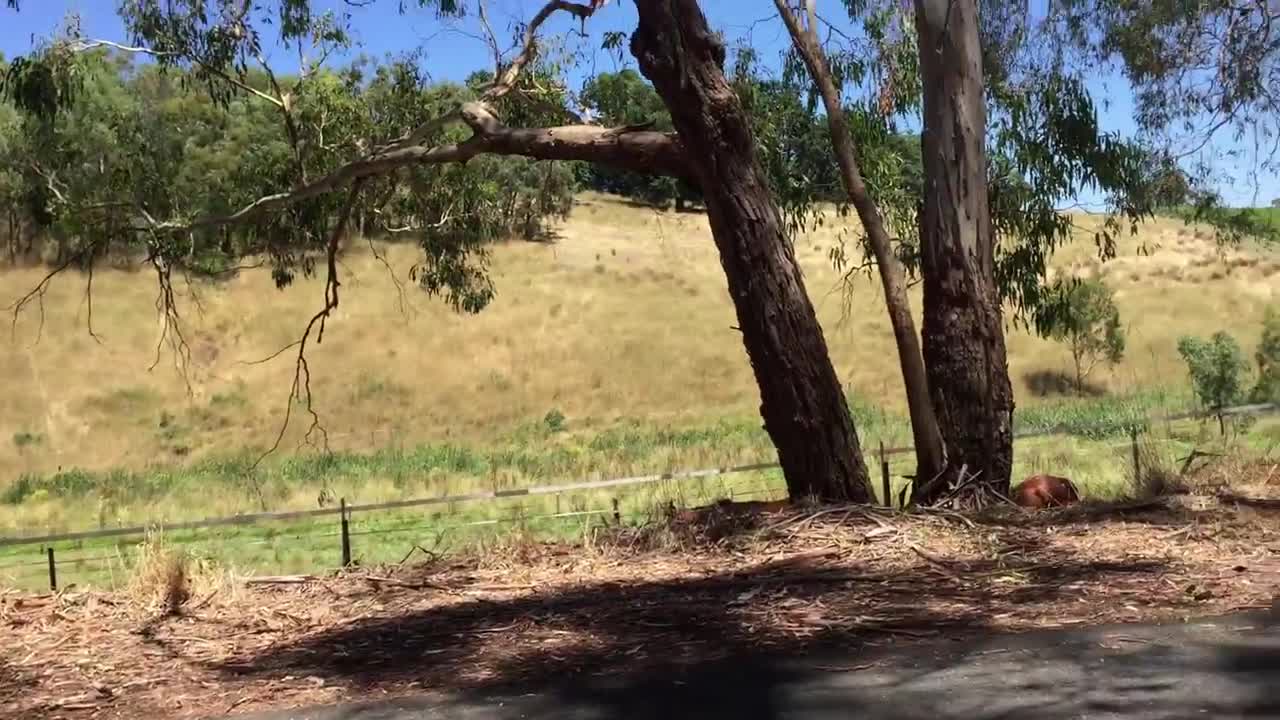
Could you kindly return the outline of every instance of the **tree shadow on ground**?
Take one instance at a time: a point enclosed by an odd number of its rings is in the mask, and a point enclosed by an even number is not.
[[[1280,649],[1273,645],[1259,647],[1216,641],[1190,650],[1177,638],[1151,640],[1122,634],[1115,627],[1080,632],[1063,641],[1061,634],[1039,633],[913,647],[907,654],[887,648],[864,653],[852,670],[833,671],[821,662],[840,660],[829,655],[811,655],[806,663],[777,658],[731,658],[703,665],[677,677],[662,669],[624,683],[562,684],[530,706],[512,703],[513,713],[492,717],[562,718],[567,707],[576,710],[575,716],[622,718],[827,719],[855,717],[864,720],[959,718],[1015,720],[1091,717],[1159,718],[1206,717],[1275,717],[1280,710],[1280,700],[1272,690],[1280,674]],[[1136,649],[1115,646],[1129,641]]]
[[[10,704],[35,685],[35,680],[30,673],[13,665],[6,659],[0,657],[0,707]]]
[[[1106,395],[1107,391],[1104,386],[1085,380],[1082,387],[1077,387],[1074,375],[1070,373],[1056,370],[1036,370],[1023,373],[1023,379],[1027,387],[1034,396],[1043,398],[1053,396],[1084,397],[1100,397]]]
[[[1080,585],[1125,592],[1131,602],[1143,602],[1143,588],[1156,586],[1168,567],[1165,562],[1081,562],[1070,559],[1022,561],[1034,548],[1020,546],[1000,560],[956,562],[931,558],[927,568],[904,573],[875,571],[855,565],[825,566],[812,560],[770,562],[707,577],[622,584],[601,582],[498,601],[466,600],[434,608],[367,617],[216,665],[220,671],[238,676],[318,677],[358,692],[391,687],[439,690],[472,699],[538,694],[541,699],[520,701],[520,717],[849,717],[947,717],[997,717],[972,710],[986,705],[975,700],[961,704],[972,712],[948,715],[947,681],[936,678],[985,646],[979,639],[1003,633],[1001,620],[1011,613],[1055,613],[1050,608],[1085,602]],[[998,717],[1031,717],[1034,708],[1063,700],[1053,678],[1040,678],[1017,695],[1026,707]],[[894,655],[914,646],[908,661],[889,675],[870,673],[867,687],[849,683],[863,664],[898,663]],[[889,700],[890,714],[850,705],[850,692],[869,703]],[[1267,673],[1280,665],[1280,655],[1258,658]],[[784,711],[780,702],[805,704],[806,712]],[[589,713],[565,713],[565,704],[593,708]],[[1012,678],[992,675],[983,681],[989,684]],[[998,687],[988,700],[1001,707]],[[1068,653],[1056,656],[1060,662],[1075,662]]]
[[[1234,515],[1217,506],[1193,507],[1181,502],[1176,497],[1164,496],[1155,498],[1118,501],[1087,501],[1064,507],[1032,511],[1015,508],[999,507],[966,516],[975,524],[1005,530],[1027,530],[1039,532],[1052,528],[1057,532],[1086,533],[1096,527],[1116,522],[1146,525],[1156,527],[1180,528],[1192,524],[1233,519]]]

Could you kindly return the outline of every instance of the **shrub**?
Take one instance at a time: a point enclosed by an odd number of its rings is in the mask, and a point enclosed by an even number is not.
[[[1272,307],[1268,308],[1264,316],[1262,336],[1255,357],[1258,370],[1258,378],[1250,396],[1250,401],[1261,403],[1265,402],[1280,403],[1280,308]]]
[[[566,428],[566,417],[559,409],[551,409],[544,417],[544,424],[549,432],[554,433],[563,432]]]
[[[1046,328],[1050,337],[1069,346],[1073,361],[1077,391],[1083,391],[1086,378],[1101,361],[1114,365],[1124,357],[1126,337],[1114,299],[1114,294],[1100,279],[1081,280],[1058,280],[1052,291],[1057,297],[1056,310],[1047,317]]]
[[[39,444],[44,440],[41,434],[28,431],[19,431],[12,436],[13,444],[20,449]]]
[[[1217,415],[1221,429],[1225,435],[1225,421],[1222,410],[1240,401],[1243,396],[1243,372],[1246,366],[1241,348],[1235,339],[1224,331],[1218,331],[1209,340],[1185,335],[1178,341],[1178,351],[1186,363],[1195,393],[1203,406]]]
[[[129,583],[129,596],[149,611],[157,611],[167,615],[177,614],[181,607],[190,598],[190,558],[184,551],[169,546],[159,533],[149,533],[139,548],[138,559]]]

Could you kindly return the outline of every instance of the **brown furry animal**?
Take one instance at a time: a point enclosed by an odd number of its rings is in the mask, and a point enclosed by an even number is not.
[[[1020,506],[1031,509],[1065,506],[1079,502],[1079,493],[1073,483],[1067,478],[1043,474],[1037,474],[1029,477],[1013,488],[1011,493],[1013,501]]]

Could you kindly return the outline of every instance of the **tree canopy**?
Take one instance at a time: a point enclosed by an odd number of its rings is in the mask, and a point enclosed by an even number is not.
[[[737,263],[748,257],[771,265],[776,297],[734,296],[737,309],[758,321],[787,303],[809,366],[828,385],[834,376],[787,243],[773,249],[777,207],[791,232],[823,220],[822,203],[849,213],[812,77],[794,46],[771,71],[748,39],[731,54],[692,0],[644,1],[630,49],[653,86],[629,70],[590,78],[576,99],[565,72],[575,59],[542,32],[550,18],[567,16],[585,27],[602,3],[551,0],[514,28],[514,46],[506,51],[482,0],[417,0],[416,4],[443,22],[468,22],[494,64],[460,84],[430,83],[415,54],[337,64],[329,60],[352,50],[352,12],[323,11],[309,0],[124,0],[118,7],[128,42],[85,38],[75,26],[4,68],[4,92],[20,112],[0,119],[16,171],[0,177],[0,190],[24,209],[23,219],[58,239],[57,268],[88,264],[119,248],[143,256],[168,290],[173,271],[219,272],[249,258],[264,258],[283,287],[299,272],[325,272],[325,300],[299,342],[295,391],[306,391],[305,347],[340,301],[336,256],[351,227],[414,237],[425,251],[414,279],[462,311],[478,311],[494,294],[485,267],[487,243],[513,233],[537,238],[543,218],[566,211],[575,180],[653,202],[720,197],[708,214],[731,284],[764,295]],[[962,7],[967,35],[959,42],[932,16],[951,8],[918,0],[914,8],[881,0],[844,3],[849,23],[831,23],[808,6],[808,26],[829,30],[821,42],[836,84],[842,107],[869,192],[892,233],[894,259],[927,280],[942,271],[927,232],[945,229],[938,213],[952,152],[975,160],[957,187],[980,205],[981,284],[995,289],[970,309],[998,316],[1001,300],[1022,320],[1047,333],[1060,306],[1044,283],[1049,257],[1077,229],[1060,205],[1088,189],[1106,197],[1107,219],[1095,237],[1103,257],[1113,254],[1118,233],[1163,209],[1184,206],[1231,237],[1280,233],[1253,213],[1224,209],[1207,169],[1191,162],[1179,143],[1229,125],[1266,134],[1276,78],[1271,8],[1242,2],[1190,7],[1114,0],[1071,0],[1035,17],[1030,6],[986,1]],[[941,137],[937,88],[922,79],[938,60],[916,46],[936,33],[981,71],[967,74],[964,140]],[[1139,135],[1127,138],[1101,131],[1087,79],[1101,62],[1119,64],[1137,93]],[[788,367],[769,328],[758,324],[743,335],[749,354]],[[770,396],[781,422],[813,396],[800,380]],[[865,242],[834,251],[832,261],[849,272],[874,267]],[[297,52],[297,72],[279,73],[264,57],[271,41]],[[1218,43],[1215,71],[1233,76],[1216,83],[1188,50],[1209,52]],[[729,191],[741,189],[758,206],[745,215]],[[817,458],[796,444],[794,470]],[[844,454],[857,439],[850,429],[832,448]],[[602,46],[620,48],[621,33],[604,33]],[[573,105],[586,106],[601,122],[580,119]],[[918,117],[925,118],[923,141],[910,130]],[[806,406],[830,421],[834,408]],[[706,187],[728,176],[736,188]],[[732,145],[745,161],[723,154]]]
[[[991,200],[999,243],[996,269],[1000,293],[1020,318],[1047,332],[1053,305],[1043,281],[1049,257],[1075,230],[1060,205],[1080,192],[1095,188],[1108,199],[1109,219],[1096,239],[1105,257],[1122,229],[1169,207],[1185,206],[1234,235],[1275,233],[1250,214],[1228,212],[1209,189],[1207,170],[1198,175],[1171,150],[1178,122],[1211,114],[1216,124],[1270,125],[1258,112],[1270,106],[1277,81],[1265,14],[1242,4],[1246,18],[1215,29],[1232,11],[1220,8],[1179,15],[1169,2],[1148,13],[1123,0],[1072,0],[1042,18],[1004,3],[983,4],[984,65],[988,90]],[[518,88],[480,71],[464,88],[431,87],[431,101],[407,100],[428,91],[418,57],[329,69],[327,57],[351,49],[350,16],[320,11],[305,0],[262,3],[130,0],[119,7],[133,51],[160,67],[180,70],[179,84],[211,96],[203,111],[254,114],[253,129],[272,138],[244,137],[253,158],[233,188],[224,176],[197,195],[179,191],[185,206],[148,209],[158,223],[226,215],[284,185],[320,176],[417,128],[431,131],[413,141],[427,146],[467,137],[467,130],[449,122],[428,123],[434,113],[455,124],[460,115],[444,108],[493,94],[498,117],[511,127],[542,127],[572,121],[564,75],[567,60],[545,51],[505,57],[487,16],[475,18]],[[437,188],[433,193],[388,192],[382,180],[367,180],[352,211],[360,219],[400,217],[385,226],[404,230],[411,215],[440,243],[423,265],[429,288],[456,285],[458,306],[483,307],[483,243],[512,229],[537,236],[540,217],[564,211],[570,173],[563,167],[533,169],[524,159],[505,161],[488,173],[439,166],[400,171],[413,186]],[[856,36],[827,35],[826,45],[842,87],[870,188],[887,215],[909,272],[919,271],[915,218],[923,185],[918,136],[900,129],[920,107],[911,15],[889,2],[848,5]],[[766,70],[757,51],[744,43],[734,55],[734,86],[749,109],[775,192],[796,228],[813,219],[814,203],[834,203],[848,213],[813,90],[794,51],[785,55],[779,75]],[[116,44],[79,38],[74,29],[6,67],[6,93],[38,123],[51,124],[57,109],[84,88],[94,62],[84,50]],[[231,251],[268,250],[282,280],[311,265],[306,250],[322,246],[326,228],[303,220],[334,217],[338,200],[309,199],[285,213],[265,214]],[[602,126],[671,131],[670,117],[651,85],[632,69],[589,77],[577,98]],[[698,200],[698,189],[668,173],[637,172],[600,163],[577,163],[572,171],[581,185],[657,204]],[[1120,63],[1135,89],[1141,136],[1125,139],[1099,130],[1096,103],[1084,86],[1090,70],[1099,62]],[[1174,72],[1192,67],[1169,47],[1202,48],[1224,44],[1216,63],[1225,71],[1227,60],[1248,61],[1256,73],[1232,72],[1228,88]],[[305,67],[294,77],[276,77],[261,55],[270,29],[299,52]],[[122,191],[121,185],[87,181],[100,200],[66,192],[61,217]],[[416,0],[443,20],[466,18],[471,4],[454,0]],[[503,177],[519,190],[499,199],[485,183],[431,183],[452,173],[459,180]],[[840,267],[868,269],[874,263],[857,242],[832,257]],[[159,168],[138,168],[136,174],[160,178]],[[46,181],[28,194],[53,195]],[[298,228],[302,243],[280,241]],[[532,50],[534,35],[526,32],[522,50]],[[42,167],[69,159],[55,154]],[[395,209],[370,205],[385,198]]]

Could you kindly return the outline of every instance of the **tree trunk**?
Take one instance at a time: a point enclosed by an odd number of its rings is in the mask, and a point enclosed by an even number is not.
[[[984,484],[1007,494],[1012,462],[1012,391],[1008,373],[1001,309],[994,282],[994,237],[989,211],[984,137],[986,124],[976,0],[914,0],[923,86],[923,151],[925,195],[920,227],[924,299],[923,348],[930,388],[952,469],[966,464],[969,473],[981,472]],[[930,494],[947,490],[944,483],[937,483]],[[934,498],[918,497],[920,503]]]
[[[763,424],[775,445],[791,497],[815,496],[825,500],[870,501],[871,495],[863,454],[825,340],[757,155],[748,119],[723,73],[724,45],[710,30],[696,0],[636,0],[640,23],[631,41],[631,50],[669,109],[683,146],[697,149],[687,157],[691,171],[701,188],[745,346],[760,389]]]
[[[942,437],[930,398],[929,387],[918,334],[911,313],[904,268],[892,251],[891,240],[880,211],[867,188],[857,162],[851,134],[838,91],[813,25],[805,30],[784,0],[774,1],[823,99],[834,151],[848,197],[856,210],[874,254],[896,343],[907,399],[917,462],[916,476],[919,483],[927,482],[944,471],[946,461]]]
[[[1083,352],[1080,350],[1079,341],[1073,337],[1072,344],[1072,354],[1076,377],[1076,385],[1077,395],[1083,396],[1085,394],[1084,389],[1084,380],[1085,376],[1082,365],[1083,361]]]
[[[21,241],[19,234],[19,227],[15,210],[11,208],[7,212],[7,236],[9,245],[10,263],[15,266],[17,265],[17,254],[19,245]]]

